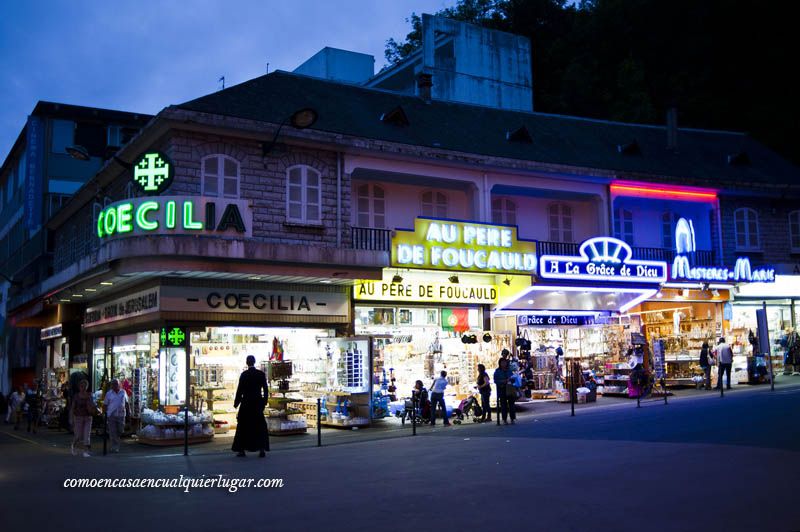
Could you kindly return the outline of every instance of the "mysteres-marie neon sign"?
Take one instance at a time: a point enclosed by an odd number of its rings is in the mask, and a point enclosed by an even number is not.
[[[667,263],[662,261],[651,261],[632,259],[632,248],[623,241],[610,237],[595,237],[582,243],[579,249],[580,256],[568,256],[546,255],[539,257],[539,276],[544,279],[548,279],[657,284],[665,282],[667,278]]]
[[[725,267],[692,267],[688,255],[696,251],[695,231],[691,220],[680,218],[677,223],[675,231],[676,255],[672,265],[671,277],[675,280],[685,280],[728,283],[735,282],[775,282],[775,270],[771,268],[752,269],[749,258],[745,257],[737,258],[733,269]]]

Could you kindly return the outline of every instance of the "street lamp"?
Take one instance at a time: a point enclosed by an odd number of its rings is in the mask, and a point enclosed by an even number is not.
[[[262,154],[265,156],[271,152],[275,145],[280,131],[287,121],[296,129],[302,130],[310,127],[316,122],[318,115],[314,109],[310,108],[303,108],[294,112],[293,114],[281,121],[278,128],[275,133],[273,138],[269,144],[262,146]]]

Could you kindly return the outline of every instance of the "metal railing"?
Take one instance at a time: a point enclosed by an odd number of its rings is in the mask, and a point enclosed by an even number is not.
[[[356,249],[380,251],[391,251],[392,230],[387,229],[359,227],[351,227],[352,247]]]
[[[537,255],[548,255],[575,256],[579,255],[579,244],[575,243],[554,242],[548,241],[539,241],[537,244]],[[632,247],[633,257],[640,260],[663,261],[671,264],[674,259],[676,254],[675,250],[666,248],[646,247]],[[711,267],[715,266],[715,256],[713,251],[707,250],[700,250],[688,254],[693,265],[703,267]]]

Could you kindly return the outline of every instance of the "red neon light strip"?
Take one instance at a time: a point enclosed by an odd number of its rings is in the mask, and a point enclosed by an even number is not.
[[[717,197],[716,193],[710,192],[696,192],[668,189],[660,189],[637,186],[612,184],[610,188],[612,192],[632,193],[654,197],[673,198],[691,198],[707,200],[715,200]]]

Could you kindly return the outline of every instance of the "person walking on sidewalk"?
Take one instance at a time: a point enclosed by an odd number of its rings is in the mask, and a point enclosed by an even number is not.
[[[104,406],[106,414],[111,445],[111,452],[116,453],[120,452],[120,438],[124,430],[126,415],[129,411],[129,402],[127,394],[125,390],[121,389],[119,381],[117,378],[111,380],[111,389],[106,393],[104,401]]]
[[[481,398],[481,407],[483,411],[483,415],[481,419],[482,422],[491,421],[490,397],[491,393],[491,389],[490,378],[483,364],[478,364],[477,368],[478,370],[477,385]]]
[[[91,457],[89,452],[92,423],[92,417],[99,411],[93,399],[91,394],[88,390],[89,384],[87,380],[82,380],[79,384],[79,392],[73,399],[72,406],[73,424],[73,438],[71,446],[71,451],[74,456],[76,453],[76,444],[84,446],[83,457]]]
[[[231,449],[240,457],[245,457],[245,451],[259,451],[259,457],[264,457],[267,444],[268,429],[264,415],[264,409],[269,397],[268,386],[265,373],[255,368],[255,359],[254,355],[247,355],[246,362],[248,369],[241,373],[235,396],[234,408],[240,408],[237,416],[238,424]]]
[[[40,422],[42,403],[42,397],[38,385],[34,388],[28,389],[25,399],[25,401],[27,408],[27,432],[31,432],[36,433]]]
[[[5,423],[10,423],[12,419],[17,430],[18,426],[18,412],[21,408],[22,403],[24,399],[21,389],[17,386],[10,395],[8,401],[8,410],[6,416]]]
[[[718,379],[717,390],[722,388],[723,375],[727,373],[727,380],[726,387],[729,391],[731,388],[731,379],[732,361],[733,355],[731,347],[727,344],[724,337],[719,339],[719,343],[714,350],[714,354],[717,360],[718,368]]]
[[[704,372],[704,386],[706,390],[711,390],[711,363],[709,346],[707,342],[703,342],[701,349],[699,363],[701,368]]]
[[[444,426],[449,426],[450,424],[444,399],[444,393],[448,383],[446,378],[447,372],[442,370],[439,377],[434,380],[431,389],[431,426],[435,425],[437,404],[441,405],[444,422]]]
[[[496,388],[497,400],[500,412],[504,424],[508,425],[508,418],[510,413],[511,424],[515,424],[515,415],[514,402],[516,399],[516,389],[513,383],[513,374],[509,368],[509,361],[505,358],[501,358],[498,363],[498,368],[494,371],[493,380]]]

